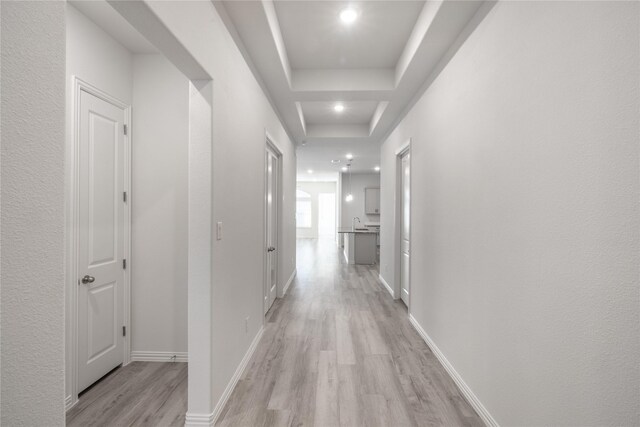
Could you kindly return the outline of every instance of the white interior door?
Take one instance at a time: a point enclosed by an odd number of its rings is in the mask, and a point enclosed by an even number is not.
[[[275,300],[277,292],[277,278],[278,250],[277,246],[278,210],[278,158],[276,154],[267,148],[266,153],[266,255],[266,282],[264,299],[265,313],[269,310]]]
[[[401,267],[400,271],[401,281],[401,299],[409,307],[410,279],[410,153],[406,153],[401,160],[401,240],[400,244],[401,250]]]
[[[123,349],[124,345],[123,331],[124,275],[123,265],[124,247],[124,124],[125,114],[124,110],[82,90],[79,108],[79,175],[78,274],[78,390],[81,391],[122,363],[124,359]]]

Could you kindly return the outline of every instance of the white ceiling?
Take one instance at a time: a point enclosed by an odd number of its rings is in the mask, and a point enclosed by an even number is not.
[[[298,145],[298,172],[305,173],[308,168],[317,173],[336,173],[341,165],[330,164],[331,159],[342,159],[348,151],[354,155],[353,172],[371,171],[379,162],[379,146],[426,88],[437,73],[482,18],[483,1],[404,1],[382,0],[360,1],[296,0],[218,0],[213,2],[237,44],[291,137]],[[340,11],[352,7],[358,14],[356,21],[347,26],[339,19]],[[342,113],[336,113],[332,108],[338,101],[346,107]]]
[[[126,48],[132,53],[137,54],[158,53],[158,50],[119,14],[113,7],[103,0],[68,0],[72,5]]]
[[[323,1],[276,1],[274,3],[291,69],[383,68],[394,68],[414,26],[423,5],[423,1],[361,1],[357,2]],[[345,26],[338,18],[346,3],[358,13],[358,22]]]
[[[298,169],[299,173],[304,174],[309,169],[313,170],[314,174],[321,173],[334,173],[341,172],[341,168],[345,166],[348,162],[346,155],[353,154],[354,158],[352,166],[352,171],[357,172],[374,172],[374,168],[380,165],[380,156],[379,145],[370,143],[365,141],[348,143],[339,140],[337,141],[328,141],[321,144],[307,144],[298,146],[297,154],[298,158]],[[331,160],[340,160],[340,163],[332,163]]]
[[[300,102],[307,126],[308,125],[319,124],[328,124],[339,123],[368,125],[374,112],[378,105],[377,101],[351,101],[341,102],[344,108],[343,112],[337,115],[334,109],[335,102],[325,101],[311,101],[309,102]]]
[[[326,172],[317,172],[309,173],[305,171],[300,171],[297,176],[297,182],[338,182],[338,173]]]

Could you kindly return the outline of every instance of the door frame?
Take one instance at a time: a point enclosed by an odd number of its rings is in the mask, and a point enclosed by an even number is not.
[[[124,337],[123,356],[123,367],[130,362],[131,329],[130,324],[131,225],[131,106],[121,101],[98,88],[74,75],[72,79],[72,123],[69,124],[73,137],[67,149],[67,156],[68,164],[66,168],[68,187],[66,206],[67,215],[66,228],[67,261],[65,267],[65,278],[67,293],[66,302],[66,311],[69,315],[66,324],[66,330],[65,349],[70,342],[71,351],[66,355],[65,365],[71,367],[71,382],[70,399],[66,398],[65,406],[67,410],[78,402],[78,287],[77,280],[78,276],[79,236],[78,224],[79,218],[79,182],[80,108],[80,101],[81,93],[85,92],[124,110],[124,123],[128,130],[124,138],[124,174],[123,181],[127,197],[124,215],[124,257],[128,264],[124,271],[123,294],[124,292],[123,323],[127,332]]]
[[[402,257],[402,248],[401,244],[402,234],[402,190],[402,159],[406,154],[411,152],[411,145],[412,141],[409,137],[395,152],[395,184],[394,229],[394,262],[395,266],[394,270],[394,295],[395,299],[401,299],[402,286],[401,279]],[[411,284],[411,277],[409,277],[409,292],[407,308],[411,314],[410,305],[412,297]],[[412,238],[410,237],[409,249],[411,254]],[[410,171],[412,168],[412,158],[409,159]],[[410,208],[414,198],[411,197],[409,202]],[[410,235],[411,237],[411,227],[410,229]]]
[[[275,238],[277,251],[280,251],[282,223],[282,210],[283,206],[282,199],[283,194],[282,171],[282,162],[283,154],[267,131],[265,131],[265,144],[263,152],[263,158],[265,158],[267,150],[273,151],[278,160],[277,170],[275,171],[277,179],[276,192],[277,190],[276,211],[277,209],[276,219],[277,229]],[[264,169],[264,191],[263,214],[263,224],[264,228],[263,239],[263,284],[261,297],[264,315],[266,314],[264,298],[268,288],[267,253],[266,249],[268,237],[267,198],[267,165],[265,160]],[[277,254],[276,265],[276,298],[280,298],[282,290],[280,288],[280,265],[281,257]]]

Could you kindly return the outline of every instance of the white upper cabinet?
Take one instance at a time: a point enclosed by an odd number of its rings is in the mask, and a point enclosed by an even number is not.
[[[365,214],[370,215],[380,215],[380,188],[365,188]]]

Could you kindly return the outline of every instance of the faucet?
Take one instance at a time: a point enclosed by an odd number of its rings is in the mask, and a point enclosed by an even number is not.
[[[358,217],[353,217],[352,222],[352,231],[355,231],[355,222],[357,219],[358,223],[361,223],[360,218]]]

